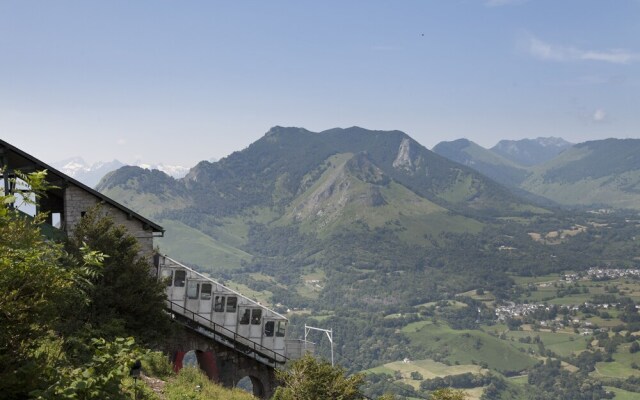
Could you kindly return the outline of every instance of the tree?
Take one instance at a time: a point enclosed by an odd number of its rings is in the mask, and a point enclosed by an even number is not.
[[[410,375],[412,380],[422,380],[424,379],[423,375],[420,372],[416,371],[412,371]]]
[[[46,240],[39,231],[39,226],[42,221],[41,217],[32,218],[9,206],[16,198],[4,193],[0,197],[0,381],[0,392],[5,399],[20,398],[40,384],[42,365],[41,361],[42,353],[37,351],[51,336],[51,332],[62,318],[65,310],[71,307],[71,301],[77,297],[73,283],[75,270],[64,265],[60,262],[63,255],[62,247]],[[31,186],[36,194],[44,189],[43,180],[45,173],[40,172],[21,176],[22,180]],[[23,201],[29,202],[28,195]]]
[[[334,367],[326,361],[319,361],[307,353],[305,356],[292,362],[287,370],[276,370],[276,376],[282,385],[276,391],[273,400],[309,400],[324,399],[347,400],[362,400],[362,393],[360,387],[364,380],[363,375],[357,374],[350,376],[346,376],[346,371],[340,367]]]
[[[124,392],[123,382],[129,375],[131,366],[143,353],[135,347],[135,341],[133,337],[127,338],[117,338],[111,342],[101,339],[92,339],[90,347],[92,351],[92,355],[89,361],[77,368],[70,366],[58,371],[56,382],[43,390],[37,390],[29,394],[39,400],[81,399],[85,400],[120,399],[129,399],[132,395]]]
[[[114,335],[116,329],[107,329],[115,311],[107,309],[101,295],[121,296],[106,289],[118,290],[121,286],[106,283],[104,279],[115,279],[119,273],[128,278],[137,278],[129,285],[135,289],[122,292],[127,296],[118,303],[119,320],[128,322],[135,318],[162,318],[151,325],[151,329],[159,327],[167,318],[163,312],[163,287],[150,277],[148,266],[131,255],[135,252],[135,240],[107,223],[95,227],[88,222],[81,224],[91,244],[107,243],[112,247],[90,247],[83,241],[69,242],[64,250],[62,245],[44,237],[41,230],[45,215],[29,216],[10,206],[20,197],[27,203],[32,202],[30,195],[17,197],[0,192],[0,397],[8,400],[29,398],[48,399],[119,399],[132,398],[125,381],[133,359],[140,355],[133,338],[119,338]],[[16,173],[37,197],[45,194],[45,171],[27,175]],[[140,324],[124,324],[116,333],[127,333],[126,327],[134,335],[147,332],[146,328],[134,331]],[[130,293],[149,294],[150,302],[146,304],[144,296],[133,300]],[[104,242],[97,241],[92,233],[102,228]],[[130,271],[118,270],[117,266],[126,267],[132,259],[134,266]],[[96,248],[108,250],[108,258]],[[155,284],[144,287],[150,281]]]
[[[459,390],[455,390],[448,388],[440,389],[435,391],[430,395],[429,400],[465,400],[467,397],[463,391]]]
[[[74,233],[67,246],[69,253],[79,258],[84,247],[105,255],[102,273],[92,278],[92,289],[90,293],[90,306],[82,317],[89,325],[97,327],[102,337],[111,338],[135,335],[137,339],[143,343],[155,343],[163,339],[170,331],[170,320],[164,311],[165,293],[165,285],[151,274],[152,268],[148,259],[139,254],[139,246],[136,239],[130,235],[124,226],[116,225],[111,217],[106,216],[99,205],[87,212],[75,229]]]

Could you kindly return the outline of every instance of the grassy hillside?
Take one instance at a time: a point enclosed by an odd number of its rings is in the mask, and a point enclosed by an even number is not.
[[[210,236],[203,233],[178,221],[170,220],[161,220],[160,223],[166,230],[165,237],[157,239],[156,243],[159,247],[161,252],[179,260],[192,264],[198,265],[202,271],[211,272],[218,272],[226,270],[231,270],[240,268],[242,261],[246,262],[251,260],[252,256],[238,248],[229,245],[221,241],[216,240]]]
[[[640,209],[640,139],[610,139],[587,142],[571,146],[549,144],[545,147],[534,141],[504,142],[489,151],[465,139],[461,139],[451,142],[443,142],[434,147],[434,151],[452,160],[468,166],[501,183],[520,190],[513,189],[515,194],[539,204],[550,205],[544,202],[544,198],[560,205]]]
[[[497,182],[510,186],[517,186],[524,181],[530,173],[527,167],[525,167],[490,150],[484,148],[466,139],[461,139],[451,142],[441,142],[433,148],[433,151],[449,159],[474,169]]]
[[[454,330],[442,323],[436,324],[426,321],[406,325],[401,331],[410,339],[412,345],[436,354],[436,357],[445,359],[452,363],[468,364],[484,362],[490,368],[503,372],[512,371],[520,371],[532,366],[537,363],[536,359],[520,351],[517,346],[477,330]]]
[[[572,205],[599,205],[603,207],[611,207],[640,209],[640,140],[632,139],[608,139],[602,141],[588,142],[577,145],[563,153],[555,159],[534,169],[533,174],[522,183],[521,187],[526,190],[551,199],[561,204]]]

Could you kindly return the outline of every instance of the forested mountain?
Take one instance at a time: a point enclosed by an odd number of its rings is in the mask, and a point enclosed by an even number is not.
[[[468,211],[472,210],[495,211],[518,206],[519,200],[514,198],[501,187],[485,179],[471,169],[463,168],[429,151],[402,132],[368,131],[360,128],[338,129],[315,133],[303,129],[274,127],[262,138],[243,151],[235,153],[217,163],[201,162],[188,175],[184,181],[186,189],[192,192],[200,210],[222,215],[232,214],[252,206],[284,206],[308,189],[332,164],[331,158],[355,157],[348,169],[358,175],[356,169],[376,168],[380,180],[368,183],[384,186],[393,180],[422,197],[448,208]],[[365,181],[371,177],[365,176],[369,171],[358,178]]]
[[[555,201],[562,204],[597,205],[608,207],[640,209],[640,139],[607,139],[578,144],[567,150],[554,159],[535,168],[530,176],[521,184],[522,188]]]
[[[541,164],[554,158],[562,152],[573,145],[561,138],[551,137],[540,137],[535,139],[507,140],[502,140],[490,149],[492,152],[523,166],[532,166]]]
[[[434,152],[461,164],[466,165],[503,184],[516,187],[522,183],[531,173],[527,167],[501,155],[494,151],[486,149],[467,139],[459,139],[451,142],[441,142],[433,148]]]
[[[299,336],[305,323],[332,327],[338,339],[337,361],[355,372],[410,358],[430,363],[463,363],[459,370],[480,372],[480,365],[499,374],[512,375],[531,369],[546,352],[543,345],[523,348],[497,333],[477,330],[496,323],[496,306],[529,298],[535,286],[519,285],[516,279],[534,279],[536,275],[575,271],[603,265],[634,267],[640,262],[639,226],[629,214],[583,214],[536,206],[473,169],[481,159],[487,166],[509,165],[517,171],[533,172],[464,140],[439,148],[462,157],[467,167],[428,150],[402,132],[369,131],[361,128],[335,129],[317,133],[298,128],[275,127],[248,147],[216,162],[201,161],[184,179],[174,179],[161,172],[126,166],[106,176],[97,189],[163,225],[168,230],[159,243],[162,251],[220,279],[252,297],[271,305],[291,318],[291,337]],[[512,388],[503,381],[474,375],[464,384],[494,385],[496,393]],[[388,389],[388,379],[373,374],[370,394]],[[443,382],[426,382],[412,388],[434,388]],[[571,176],[568,170],[552,170],[565,180]],[[549,398],[559,398],[551,381]],[[598,394],[603,390],[600,384],[588,386]],[[401,373],[390,380],[406,383]],[[525,389],[520,397],[504,394],[505,398],[527,398]],[[576,366],[583,360],[565,359]],[[319,345],[320,354],[329,350]]]
[[[257,225],[293,229],[320,235],[330,240],[345,230],[395,229],[393,236],[421,245],[426,235],[437,235],[443,232],[476,232],[483,224],[478,220],[492,216],[507,216],[540,211],[474,170],[450,161],[428,150],[402,132],[368,131],[360,128],[338,129],[317,133],[298,128],[275,127],[245,150],[237,152],[217,162],[202,161],[183,179],[174,179],[158,171],[149,171],[133,167],[124,167],[108,175],[97,188],[148,216],[162,220],[170,229],[163,244],[167,249],[189,257],[188,261],[199,264],[222,255],[234,267],[254,253],[246,246]],[[205,256],[202,251],[194,253],[174,244],[188,232],[211,251]],[[173,230],[181,231],[180,238],[171,239]]]
[[[526,159],[515,157],[507,158],[505,152],[511,148],[513,154],[524,154],[521,144],[526,140],[514,142],[513,147],[506,146],[510,141],[501,141],[499,145],[489,150],[465,139],[449,142],[443,142],[434,147],[435,152],[454,161],[462,163],[511,188],[514,192],[539,204],[546,204],[540,199],[548,199],[554,203],[569,206],[586,206],[600,208],[621,208],[640,209],[640,199],[638,195],[638,186],[640,182],[640,139],[610,139],[586,142],[567,147],[567,143],[561,139],[548,138],[544,141],[540,138],[526,143],[538,143],[529,149],[530,153],[535,149],[547,149],[546,155],[537,158],[536,165],[527,165]],[[554,157],[544,162],[538,163],[544,158],[550,157],[555,153]],[[526,197],[525,191],[539,197]],[[500,146],[503,156],[496,150]],[[540,144],[547,143],[546,147]],[[522,163],[516,164],[519,159]]]

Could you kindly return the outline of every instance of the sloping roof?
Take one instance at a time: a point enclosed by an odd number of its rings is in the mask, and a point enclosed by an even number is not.
[[[129,216],[138,220],[149,227],[154,232],[159,232],[164,233],[164,229],[159,225],[117,202],[105,195],[73,178],[54,168],[31,155],[8,143],[0,139],[0,149],[8,149],[9,153],[6,154],[10,168],[19,170],[25,172],[34,166],[38,169],[47,170],[47,181],[61,180],[78,187],[96,197],[102,201],[119,209]]]

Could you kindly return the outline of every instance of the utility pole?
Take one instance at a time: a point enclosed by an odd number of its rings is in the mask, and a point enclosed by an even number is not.
[[[305,349],[306,347],[308,333],[312,330],[323,332],[326,334],[330,342],[331,348],[331,363],[333,367],[334,365],[334,357],[333,338],[332,329],[327,330],[327,329],[318,328],[310,326],[309,326],[305,324],[305,334],[304,338],[305,344]]]

